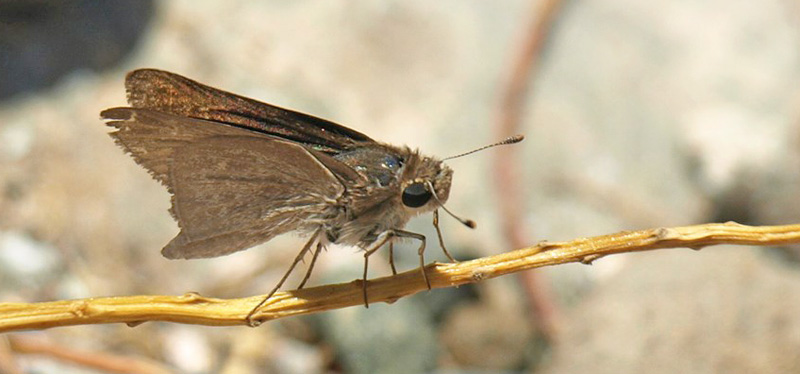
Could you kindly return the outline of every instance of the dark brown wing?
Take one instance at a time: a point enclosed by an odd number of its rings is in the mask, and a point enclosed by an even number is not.
[[[312,228],[325,214],[335,214],[336,201],[345,192],[345,187],[327,165],[332,165],[334,170],[347,170],[346,166],[324,154],[311,151],[298,144],[291,143],[275,137],[240,128],[203,120],[187,118],[143,109],[113,108],[101,113],[117,131],[111,134],[117,142],[156,178],[167,186],[172,194],[172,213],[181,228],[181,233],[167,245],[162,252],[167,258],[192,258],[220,256],[257,245],[285,232]]]
[[[320,118],[281,108],[210,87],[173,73],[152,69],[141,69],[130,72],[127,76],[126,83],[129,104],[136,108],[144,108],[194,118],[210,120],[257,131],[308,145],[313,149],[329,153],[336,153],[353,147],[359,142],[372,142],[373,140],[361,133]]]

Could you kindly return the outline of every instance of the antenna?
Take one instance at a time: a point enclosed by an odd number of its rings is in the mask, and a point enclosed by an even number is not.
[[[468,219],[464,219],[457,216],[448,210],[441,201],[438,197],[435,191],[431,182],[426,180],[426,185],[430,190],[435,200],[437,201],[444,211],[463,224],[468,227],[472,229],[476,228],[476,223],[473,221]]]
[[[513,144],[518,143],[524,140],[524,135],[518,134],[507,138],[499,142],[488,145],[460,154],[442,159],[442,161],[457,158],[464,156],[484,150],[490,148],[497,146],[504,145]]]

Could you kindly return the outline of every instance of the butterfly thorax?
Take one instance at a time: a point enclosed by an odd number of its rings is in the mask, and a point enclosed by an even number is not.
[[[366,246],[373,242],[378,235],[385,231],[402,229],[411,218],[417,215],[431,211],[447,200],[453,171],[440,161],[431,157],[421,155],[418,151],[403,147],[397,147],[376,143],[375,146],[361,148],[348,152],[343,152],[333,157],[352,168],[363,177],[362,182],[347,186],[343,197],[346,201],[347,212],[334,222],[338,223],[326,229],[330,241],[340,244]],[[426,201],[410,202],[406,193],[409,187],[416,184],[428,189],[433,186],[438,200],[430,197]]]

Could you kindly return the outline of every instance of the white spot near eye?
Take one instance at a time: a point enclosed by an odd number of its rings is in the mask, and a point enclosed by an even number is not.
[[[393,170],[398,168],[399,166],[399,162],[395,157],[391,156],[386,156],[382,161],[382,162],[381,166],[388,169]]]

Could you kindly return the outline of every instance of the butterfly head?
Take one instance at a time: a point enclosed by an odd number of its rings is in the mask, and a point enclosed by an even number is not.
[[[419,155],[415,155],[414,159],[419,161],[414,165],[407,165],[410,167],[406,171],[400,191],[401,195],[401,200],[404,206],[410,209],[416,210],[420,213],[430,211],[444,204],[448,200],[453,172],[447,165],[436,159]]]

